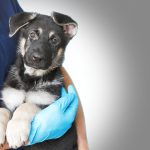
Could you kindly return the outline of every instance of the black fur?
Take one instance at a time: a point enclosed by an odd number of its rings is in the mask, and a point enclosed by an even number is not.
[[[63,85],[63,77],[60,71],[60,69],[59,67],[52,71],[45,74],[46,75],[40,76],[31,76],[27,74],[24,73],[25,71],[23,60],[22,56],[19,54],[17,54],[17,58],[16,62],[11,68],[6,79],[4,86],[6,87],[8,86],[16,89],[25,90],[27,92],[31,90],[33,91],[37,91],[43,89],[45,91],[49,92],[53,94],[58,95],[58,99],[60,95],[60,90]],[[43,83],[50,82],[54,82],[52,81],[56,80],[60,83],[56,85],[50,85],[44,86]],[[41,85],[39,88],[39,83],[41,83]]]

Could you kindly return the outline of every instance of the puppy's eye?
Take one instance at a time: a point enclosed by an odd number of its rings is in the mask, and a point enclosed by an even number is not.
[[[49,39],[50,43],[54,45],[55,45],[59,44],[60,40],[60,38],[58,36],[54,35],[52,35]]]
[[[34,31],[30,32],[29,37],[29,38],[33,40],[37,40],[38,38],[38,36],[37,32]]]

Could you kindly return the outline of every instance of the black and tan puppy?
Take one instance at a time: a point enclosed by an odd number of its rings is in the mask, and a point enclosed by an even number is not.
[[[0,144],[4,144],[6,137],[10,147],[13,148],[17,148],[23,145],[28,139],[31,121],[37,112],[49,105],[60,97],[60,90],[63,85],[63,76],[61,75],[60,68],[63,62],[65,49],[68,43],[77,32],[77,23],[73,19],[68,16],[55,12],[52,13],[52,16],[48,16],[35,13],[30,13],[24,12],[11,17],[9,22],[10,28],[10,38],[18,32],[19,32],[19,37],[18,50],[16,56],[16,60],[15,64],[11,67],[6,79],[3,89],[1,92],[0,103]],[[32,146],[24,147],[24,149],[42,149],[49,150],[47,149],[69,150],[73,149],[76,138],[75,129],[71,129],[68,133],[59,139],[38,144]]]

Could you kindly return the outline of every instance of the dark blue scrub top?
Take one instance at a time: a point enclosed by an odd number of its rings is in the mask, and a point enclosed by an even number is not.
[[[15,60],[15,56],[17,45],[17,36],[15,36],[11,38],[9,38],[9,17],[19,12],[22,12],[22,10],[17,1],[18,0],[0,0],[0,89],[2,88],[3,82],[6,76],[6,74],[10,66],[14,61]]]

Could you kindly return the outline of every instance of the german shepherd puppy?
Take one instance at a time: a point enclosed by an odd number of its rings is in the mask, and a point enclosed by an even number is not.
[[[4,144],[6,137],[10,147],[13,148],[17,148],[23,146],[28,139],[29,135],[31,121],[37,112],[46,107],[56,100],[60,97],[60,91],[63,84],[63,77],[60,71],[64,58],[65,49],[68,43],[73,37],[77,31],[77,23],[70,17],[66,15],[57,12],[53,12],[51,16],[42,15],[37,13],[33,13],[23,12],[11,17],[9,23],[10,28],[10,32],[9,36],[11,37],[19,31],[19,36],[18,49],[16,55],[16,59],[15,63],[11,67],[4,84],[3,90],[1,91],[0,104],[0,145]],[[76,149],[76,133],[74,124],[71,129],[63,136],[56,140],[51,140],[38,144],[30,146],[24,147],[24,149],[41,150],[69,150]]]

